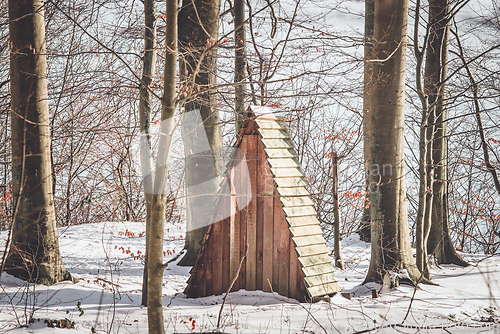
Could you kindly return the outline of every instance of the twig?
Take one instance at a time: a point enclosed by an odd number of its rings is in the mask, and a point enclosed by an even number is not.
[[[391,324],[383,325],[372,328],[354,332],[354,334],[359,334],[366,333],[374,331],[378,331],[382,329],[389,328],[394,328],[392,329],[399,328],[413,329],[422,330],[431,330],[440,329],[445,330],[449,328],[459,327],[474,328],[491,328],[491,323],[479,324],[475,325],[475,324],[463,322],[448,324],[436,325],[427,325],[423,326],[415,325]]]
[[[226,300],[228,296],[236,281],[239,276],[243,263],[243,262],[247,255],[249,246],[247,243],[244,256],[241,258],[238,269],[223,299],[219,312],[217,323],[217,330],[219,330],[222,313]]]
[[[456,38],[460,53],[460,58],[471,82],[471,88],[473,95],[473,99],[477,123],[485,162],[487,169],[491,174],[493,178],[494,184],[499,195],[500,193],[500,183],[498,175],[496,168],[492,165],[489,154],[488,144],[486,140],[484,129],[481,116],[481,111],[479,103],[478,86],[470,70],[469,65],[466,61],[461,42],[457,31],[451,30]],[[456,23],[455,24],[455,29],[458,30]]]
[[[272,285],[269,280],[268,278],[267,280],[268,284],[272,293],[275,298],[281,302],[290,303],[288,304],[298,305],[302,307],[309,315],[318,326],[327,334],[329,334],[328,333],[324,327],[321,324],[307,308],[299,302],[296,303],[290,302],[286,300],[278,298],[273,290]]]
[[[367,62],[371,62],[376,63],[374,62],[381,63],[388,61],[398,50],[402,44],[402,41],[400,41],[397,47],[384,59],[371,59],[367,60]]]

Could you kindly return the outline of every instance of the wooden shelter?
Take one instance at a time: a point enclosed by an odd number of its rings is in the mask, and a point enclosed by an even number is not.
[[[320,297],[334,294],[340,290],[322,233],[306,185],[287,126],[266,107],[249,107],[248,119],[244,123],[228,166],[228,171],[221,185],[220,195],[217,199],[210,225],[203,242],[201,250],[185,290],[186,297],[199,297],[224,294],[235,280],[231,291],[242,289],[249,291],[259,290],[272,292],[301,301],[315,300]]]

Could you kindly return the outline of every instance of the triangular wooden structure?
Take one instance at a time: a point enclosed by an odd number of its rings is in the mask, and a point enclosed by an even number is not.
[[[303,301],[316,300],[340,291],[326,244],[313,207],[287,126],[266,107],[249,107],[248,119],[244,123],[228,166],[228,172],[221,185],[221,191],[215,206],[211,224],[204,239],[200,253],[191,273],[185,292],[187,297],[199,297],[224,294],[235,280],[231,291],[242,289],[250,291],[259,290],[268,292],[273,291],[281,295]],[[246,173],[245,162],[249,169]]]

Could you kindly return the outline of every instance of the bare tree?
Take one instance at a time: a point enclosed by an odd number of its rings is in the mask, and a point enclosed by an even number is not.
[[[416,220],[416,263],[418,268],[426,279],[430,279],[429,265],[427,259],[427,240],[429,235],[431,222],[431,211],[433,199],[432,190],[434,182],[434,165],[431,160],[432,158],[432,147],[435,134],[436,104],[436,97],[429,101],[429,96],[422,86],[422,66],[424,59],[424,55],[427,50],[429,34],[431,27],[429,24],[422,49],[419,48],[418,38],[420,11],[420,1],[418,0],[416,7],[414,34],[414,49],[417,61],[416,76],[416,89],[422,105],[422,119],[420,127],[419,148],[419,195],[418,208]],[[438,72],[439,78],[441,80],[441,72]],[[430,69],[430,66],[426,66],[426,70]]]
[[[449,229],[448,180],[447,124],[447,96],[446,85],[448,57],[448,49],[451,17],[449,0],[429,0],[429,6],[428,35],[424,85],[424,91],[427,95],[433,111],[431,121],[434,125],[434,137],[428,149],[432,151],[429,155],[430,159],[425,163],[429,166],[434,166],[431,170],[433,183],[432,188],[432,203],[427,204],[431,213],[430,221],[424,223],[430,225],[426,238],[426,242],[423,246],[427,248],[427,254],[433,255],[437,263],[451,263],[464,266],[468,264],[458,256],[452,242]]]
[[[369,155],[370,151],[369,135],[370,127],[369,119],[371,90],[372,74],[372,62],[369,60],[372,58],[373,46],[374,13],[374,0],[365,0],[365,14],[364,37],[364,76],[363,99],[363,151],[365,163],[366,184],[368,190],[368,184],[370,183],[370,179],[368,167],[370,164],[370,159]],[[366,198],[361,223],[358,229],[358,233],[363,241],[370,241],[371,236],[370,227],[370,216],[369,193],[366,191]]]
[[[219,14],[220,0],[202,1],[185,0],[179,15],[179,28],[180,58],[179,65],[184,95],[184,112],[188,113],[198,109],[201,117],[199,124],[203,124],[203,129],[192,129],[192,131],[204,131],[210,150],[200,149],[196,136],[189,134],[183,137],[184,150],[186,158],[185,165],[185,180],[187,216],[187,228],[185,248],[186,252],[178,265],[192,266],[197,258],[207,227],[204,223],[212,212],[215,196],[218,191],[224,167],[222,144],[221,123],[219,115],[217,96],[217,63]],[[192,193],[195,186],[204,183],[203,194]]]
[[[374,29],[373,85],[370,116],[370,194],[372,227],[371,242],[372,247],[370,267],[364,282],[381,282],[386,274],[391,271],[406,270],[411,280],[417,282],[421,275],[416,266],[412,255],[407,221],[406,194],[404,167],[404,86],[407,20],[408,14],[408,1],[395,2],[384,0],[375,0]]]
[[[174,115],[177,103],[176,94],[177,41],[178,37],[178,4],[176,0],[168,0],[166,10],[166,24],[164,82],[164,93],[162,98],[161,129],[154,177],[153,192],[151,199],[151,217],[149,229],[148,262],[147,310],[148,316],[148,328],[150,333],[164,333],[164,323],[162,305],[162,291],[163,275],[165,267],[163,263],[163,246],[165,211],[167,198],[165,192],[169,158],[174,127]]]
[[[150,236],[149,227],[151,223],[151,198],[153,190],[153,179],[151,155],[148,153],[152,150],[150,127],[152,103],[152,98],[151,85],[153,81],[155,71],[156,55],[156,9],[154,0],[144,0],[144,24],[145,28],[144,35],[145,48],[144,50],[142,79],[139,92],[140,96],[139,105],[139,109],[141,152],[141,167],[143,171],[143,178],[144,196],[146,203],[146,235],[145,260],[142,289],[142,299],[141,304],[147,306],[148,268],[148,252]]]
[[[13,218],[9,254],[1,269],[5,266],[7,272],[26,280],[51,284],[59,281],[71,279],[71,275],[65,269],[59,251],[58,236],[56,228],[51,171],[49,114],[47,98],[46,51],[45,36],[44,1],[35,0],[25,2],[9,1],[9,28],[11,44],[10,70],[11,76],[11,123]]]
[[[246,49],[245,6],[245,0],[235,0],[233,5],[235,30],[234,34],[235,42],[234,79],[235,85],[235,118],[236,120],[235,125],[236,135],[238,136],[242,125],[245,119],[246,107],[246,67],[247,63],[246,58]]]

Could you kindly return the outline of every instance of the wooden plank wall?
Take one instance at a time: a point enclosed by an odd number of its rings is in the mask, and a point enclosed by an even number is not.
[[[253,194],[251,200],[245,208],[237,208],[233,215],[211,225],[207,234],[200,254],[185,292],[188,297],[199,297],[211,295],[219,295],[225,293],[237,272],[241,258],[243,257],[248,243],[248,252],[232,291],[243,289],[248,291],[261,290],[268,292],[272,290],[276,293],[302,301],[307,300],[307,292],[304,279],[282,206],[259,135],[245,135],[241,140],[239,147],[245,154],[251,180],[250,184],[252,189],[243,189],[246,182],[240,179],[225,180],[222,187],[228,187],[229,182],[233,182],[239,191],[248,191]],[[234,197],[221,196],[217,204],[214,217],[218,216],[218,212],[228,212],[228,206],[236,204]],[[225,194],[230,192],[227,188]]]

